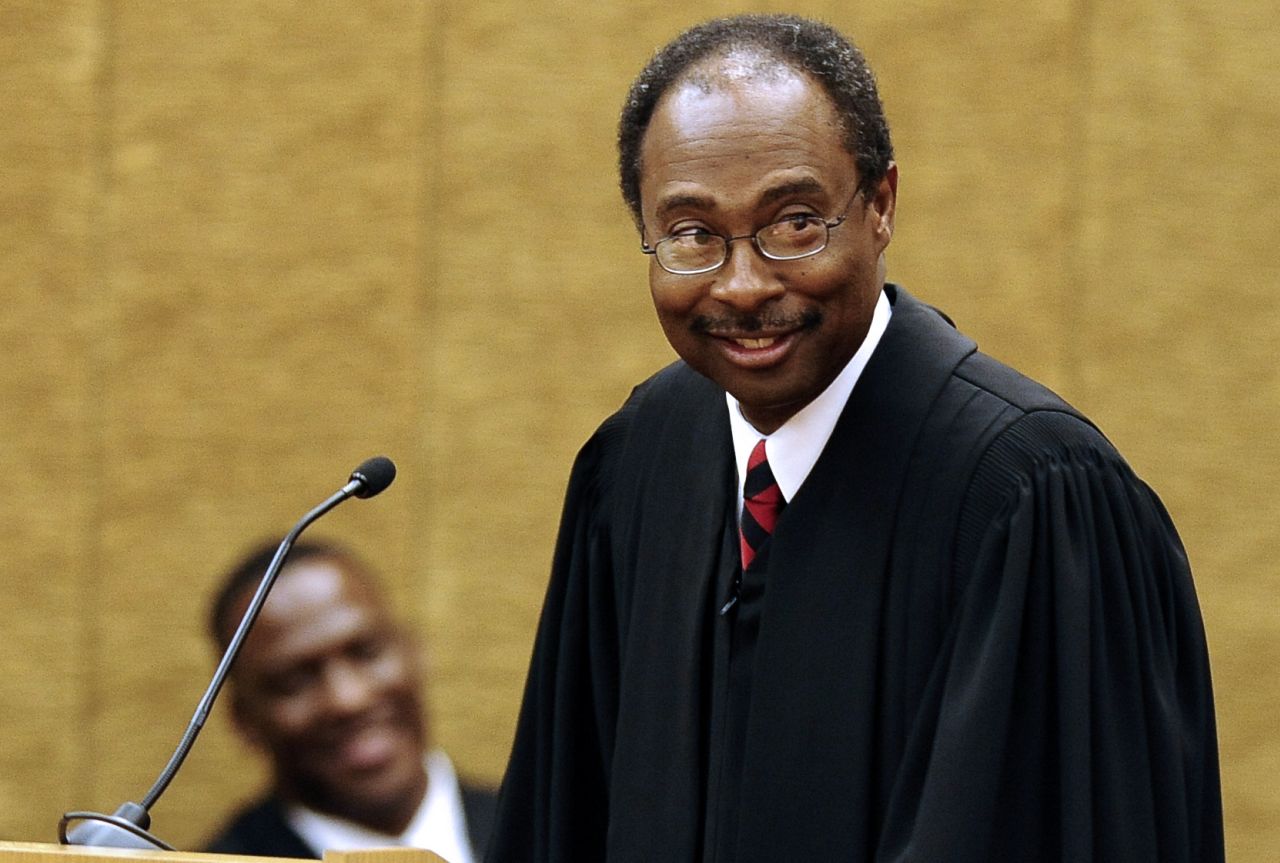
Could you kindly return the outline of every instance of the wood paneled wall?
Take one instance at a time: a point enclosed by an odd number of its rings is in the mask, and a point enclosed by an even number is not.
[[[252,540],[279,537],[368,454],[391,454],[402,475],[382,498],[346,504],[313,531],[349,541],[380,563],[407,617],[429,635],[435,732],[465,772],[496,782],[505,760],[568,467],[576,448],[637,381],[672,357],[652,317],[637,240],[615,189],[613,123],[627,84],[654,48],[697,19],[680,4],[407,0],[359,2],[0,0],[0,473],[7,485],[0,499],[0,837],[48,841],[66,808],[110,808],[147,790],[184,728],[214,661],[203,640],[203,610],[218,574]],[[695,15],[787,9],[826,18],[857,39],[878,71],[903,171],[890,275],[947,311],[990,352],[1041,378],[1092,415],[1167,502],[1192,555],[1213,653],[1231,859],[1266,861],[1280,844],[1280,742],[1272,730],[1280,702],[1280,548],[1279,211],[1280,49],[1274,4],[1263,0],[1088,2],[712,3]],[[261,777],[218,711],[155,814],[157,832],[189,848]]]

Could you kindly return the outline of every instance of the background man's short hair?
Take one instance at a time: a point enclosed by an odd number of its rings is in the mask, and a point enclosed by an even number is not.
[[[224,651],[238,621],[231,618],[233,608],[244,595],[255,590],[274,557],[279,545],[279,540],[264,541],[255,546],[233,567],[226,573],[212,601],[207,622],[209,636]],[[350,550],[336,543],[319,540],[301,540],[294,543],[285,563],[286,569],[308,560],[329,559],[340,561],[346,569],[364,575],[372,572],[365,563]]]

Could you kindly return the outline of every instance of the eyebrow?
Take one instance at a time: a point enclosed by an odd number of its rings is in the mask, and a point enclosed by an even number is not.
[[[655,215],[660,221],[672,210],[687,207],[692,207],[713,210],[717,209],[716,201],[708,196],[689,194],[678,194],[662,199],[655,210]]]
[[[758,205],[768,204],[785,197],[796,194],[822,193],[826,191],[825,187],[816,178],[806,177],[769,188],[762,193],[758,201]]]
[[[764,206],[791,195],[821,193],[826,191],[824,185],[814,178],[806,177],[768,188],[757,199],[756,206]],[[671,210],[683,207],[694,207],[713,211],[719,208],[716,201],[708,196],[693,194],[676,194],[661,201],[656,208],[655,215],[661,221]]]

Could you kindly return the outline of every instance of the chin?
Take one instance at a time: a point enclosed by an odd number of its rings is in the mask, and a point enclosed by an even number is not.
[[[813,386],[802,386],[785,382],[752,380],[744,382],[740,379],[716,381],[739,402],[747,413],[763,413],[773,415],[787,412],[794,413],[814,398],[822,390],[813,391]]]
[[[384,817],[389,813],[406,809],[409,799],[417,794],[421,787],[412,776],[393,776],[367,777],[357,780],[340,780],[332,790],[330,798],[334,805],[333,810],[344,817],[364,823]]]

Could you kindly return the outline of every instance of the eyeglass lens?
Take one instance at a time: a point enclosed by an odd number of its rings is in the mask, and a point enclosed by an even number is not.
[[[766,226],[753,235],[758,250],[767,257],[778,260],[794,259],[814,254],[822,250],[828,241],[828,228],[826,222],[817,217],[788,218]],[[683,273],[703,272],[717,268],[725,262],[728,252],[728,239],[722,236],[705,232],[664,237],[656,246],[659,263],[668,270]]]

